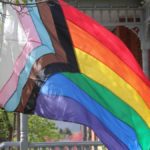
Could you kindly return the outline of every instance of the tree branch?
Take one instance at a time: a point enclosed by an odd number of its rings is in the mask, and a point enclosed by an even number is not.
[[[1,3],[4,4],[8,4],[18,6],[22,6],[31,5],[32,6],[40,3],[44,3],[47,2],[52,1],[56,3],[58,3],[54,0],[40,0],[36,2],[32,2],[32,0],[31,1],[30,3],[27,3],[27,0],[22,0],[22,2],[20,2],[17,0],[15,1],[17,2],[8,1],[0,0]]]

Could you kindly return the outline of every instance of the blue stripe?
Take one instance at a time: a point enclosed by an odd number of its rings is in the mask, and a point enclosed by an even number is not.
[[[109,112],[96,102],[84,92],[80,89],[68,79],[64,76],[60,74],[55,74],[57,75],[54,75],[48,79],[41,89],[40,93],[47,95],[55,95],[66,96],[71,98],[77,101],[81,104],[90,112],[98,118],[108,129],[130,149],[133,150],[139,150],[140,148],[135,134],[132,128],[131,128],[127,125],[115,117]]]
[[[33,65],[36,61],[38,59],[44,55],[50,53],[54,53],[54,48],[53,48],[51,40],[48,33],[47,32],[42,22],[38,12],[37,7],[30,7],[29,5],[28,9],[31,16],[33,22],[37,31],[39,36],[40,36],[40,41],[41,39],[42,45],[40,47],[33,49],[31,53],[28,57],[26,64],[19,77],[17,88],[10,99],[8,101],[5,105],[4,108],[8,111],[14,111],[17,107],[20,101],[21,96],[23,88],[26,83],[31,71]],[[29,32],[31,32],[30,29]],[[26,30],[28,30],[27,28]]]
[[[55,51],[52,44],[50,37],[41,19],[37,8],[36,6],[32,7],[31,6],[27,6],[28,10],[29,13],[35,26],[35,30],[36,29],[42,43],[42,45],[44,45],[48,47],[49,50],[50,48],[51,53],[54,53]],[[35,1],[36,0],[31,1],[34,3]],[[30,30],[29,31],[30,33]]]
[[[21,96],[23,88],[28,79],[31,70],[33,65],[36,61],[38,59],[42,56],[49,53],[49,49],[48,48],[44,46],[41,46],[33,50],[29,58],[28,59],[24,69],[21,73],[19,77],[17,88],[15,92],[14,92],[12,96],[5,105],[4,108],[8,111],[14,111],[17,107],[20,101]]]

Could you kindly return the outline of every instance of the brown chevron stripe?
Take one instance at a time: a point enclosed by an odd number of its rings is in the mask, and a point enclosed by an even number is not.
[[[65,52],[60,43],[57,35],[56,30],[53,19],[51,12],[48,5],[45,3],[40,3],[42,4],[38,4],[38,8],[41,18],[42,19],[47,30],[50,35],[53,45],[53,46],[55,50],[55,54],[49,54],[44,56],[36,61],[36,62],[33,66],[29,77],[26,84],[23,89],[21,100],[18,109],[17,107],[17,111],[22,112],[26,105],[33,89],[36,83],[34,82],[37,80],[39,80],[38,76],[37,76],[40,70],[41,70],[49,64],[60,62],[65,63],[67,63],[67,58]]]

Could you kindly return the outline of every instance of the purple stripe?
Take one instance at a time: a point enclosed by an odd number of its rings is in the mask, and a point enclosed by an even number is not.
[[[51,119],[60,120],[78,123],[83,124],[92,128],[99,138],[100,137],[101,137],[101,141],[111,150],[126,150],[127,148],[124,144],[111,133],[100,121],[83,107],[83,106],[76,102],[72,99],[66,97],[60,96],[47,96],[40,94],[36,102],[35,114]]]

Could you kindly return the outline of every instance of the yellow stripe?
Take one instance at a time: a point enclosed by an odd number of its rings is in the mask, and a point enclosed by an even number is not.
[[[80,49],[99,60],[114,71],[115,72],[135,89],[143,99],[148,106],[149,110],[150,108],[150,88],[129,66],[120,59],[110,50],[101,43],[98,41],[88,33],[83,30],[76,25],[69,21],[67,21],[67,25],[68,25],[71,36],[74,46],[75,47]],[[86,40],[86,45],[85,43]],[[134,81],[133,79],[134,77]]]
[[[93,57],[84,52],[77,48],[75,48],[75,53],[77,57],[76,59],[77,59],[80,69],[81,73],[85,74],[86,75],[90,78],[94,80],[100,84],[104,86],[114,93],[116,95],[122,99],[122,101],[123,101],[133,108],[145,121],[150,128],[150,111],[140,95],[137,93],[135,89],[126,82],[118,75],[108,67],[104,64],[99,61]],[[111,99],[110,100],[111,102]]]

